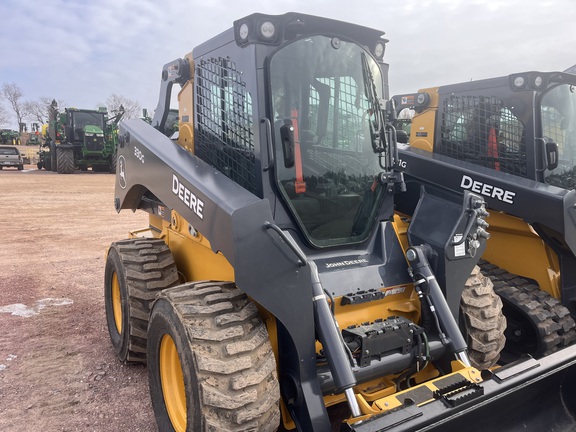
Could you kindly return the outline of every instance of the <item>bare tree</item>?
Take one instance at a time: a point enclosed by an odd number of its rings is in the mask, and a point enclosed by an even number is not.
[[[45,97],[41,97],[36,101],[25,102],[28,114],[28,119],[35,122],[42,124],[46,122],[49,116],[49,108],[54,98]],[[63,100],[57,100],[58,106],[63,106],[65,105]]]
[[[126,119],[136,118],[139,117],[141,109],[140,105],[137,101],[129,99],[120,95],[113,94],[107,98],[106,103],[107,108],[110,116],[115,115],[120,111],[120,106],[124,107],[124,113],[123,118]]]
[[[9,116],[7,110],[3,107],[5,106],[0,105],[0,126],[2,126],[8,124],[9,120]]]
[[[28,117],[32,122],[36,122],[42,124],[46,122],[47,114],[45,107],[41,102],[37,101],[26,101],[25,104],[26,109],[28,112]]]
[[[1,92],[3,96],[9,103],[16,116],[17,121],[19,126],[23,123],[23,119],[28,116],[26,105],[22,99],[23,95],[22,91],[16,83],[4,83],[1,88]]]

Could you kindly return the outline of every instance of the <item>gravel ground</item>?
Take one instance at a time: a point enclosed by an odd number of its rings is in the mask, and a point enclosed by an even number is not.
[[[134,213],[127,211],[117,214],[113,208],[114,175],[89,172],[66,175],[37,170],[35,166],[29,165],[22,171],[6,169],[0,171],[0,191],[3,246],[0,250],[0,401],[0,431],[156,431],[149,394],[145,367],[123,365],[116,358],[110,343],[105,320],[103,289],[105,254],[110,242],[128,237],[128,231],[148,225],[144,212]]]

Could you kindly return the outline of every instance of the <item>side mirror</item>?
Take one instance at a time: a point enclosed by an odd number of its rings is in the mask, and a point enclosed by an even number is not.
[[[555,142],[548,142],[545,144],[545,148],[547,167],[548,170],[553,170],[558,167],[559,155],[558,144]]]
[[[295,161],[295,150],[294,128],[292,124],[285,124],[280,127],[280,136],[282,144],[284,160],[284,165],[286,168],[290,168],[294,167]]]

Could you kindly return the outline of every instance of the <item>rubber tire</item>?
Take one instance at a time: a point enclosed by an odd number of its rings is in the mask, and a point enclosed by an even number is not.
[[[179,281],[176,265],[169,248],[162,239],[149,239],[140,238],[124,240],[112,243],[108,252],[105,269],[104,289],[106,320],[112,345],[120,361],[134,363],[146,363],[147,330],[150,310],[157,293],[165,288],[177,285]],[[122,325],[120,333],[114,321],[114,309],[112,295],[112,283],[116,274],[120,290],[121,316]]]
[[[493,285],[490,279],[482,274],[479,267],[475,266],[467,281],[461,298],[460,309],[460,325],[468,346],[468,355],[473,366],[481,370],[489,368],[497,364],[501,352],[504,348],[506,340],[504,333],[506,329],[506,319],[503,313],[503,304],[499,296],[495,293]]]
[[[24,166],[22,165],[20,165],[16,168],[19,170],[23,170],[24,168]]]
[[[57,146],[53,143],[55,142],[51,142],[50,147],[50,164],[46,164],[50,166],[51,171],[56,172],[57,172],[57,165],[56,148]]]
[[[233,283],[215,282],[200,282],[186,284],[163,291],[153,306],[149,327],[148,354],[149,381],[152,403],[159,431],[175,431],[169,416],[165,402],[160,373],[161,368],[160,347],[163,337],[168,334],[175,344],[182,370],[186,400],[186,431],[245,431],[250,430],[266,432],[277,431],[280,421],[279,401],[280,397],[275,358],[269,341],[268,334],[255,306]]]
[[[37,168],[38,170],[42,170],[44,166],[42,162],[38,162],[37,164]]]
[[[16,145],[21,145],[21,139],[19,138],[17,138],[16,143]]]
[[[72,148],[65,148],[57,147],[56,153],[57,163],[57,172],[60,174],[73,174],[75,170],[74,157],[74,153]]]
[[[541,290],[536,282],[508,272],[486,261],[481,261],[482,270],[493,281],[496,293],[502,297],[504,302],[504,311],[509,311],[515,315],[519,312],[530,319],[528,321],[534,336],[536,334],[538,339],[534,344],[524,345],[528,348],[521,349],[513,343],[514,335],[509,335],[510,343],[506,348],[513,355],[529,354],[537,358],[547,355],[572,344],[576,341],[576,324],[569,311],[561,302],[546,292]],[[509,331],[513,331],[512,327]]]
[[[112,154],[110,158],[109,171],[112,174],[116,174],[117,166],[117,153],[115,152],[116,153]]]

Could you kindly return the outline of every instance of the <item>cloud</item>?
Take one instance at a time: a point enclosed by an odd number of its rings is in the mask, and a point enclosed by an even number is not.
[[[3,0],[0,4],[2,23],[0,27],[0,82],[16,82],[22,89],[26,99],[36,100],[40,96],[55,97],[80,108],[93,108],[113,93],[136,100],[144,107],[152,109],[156,106],[160,84],[160,73],[163,65],[190,52],[194,47],[232,26],[233,21],[254,12],[277,14],[294,11],[351,22],[383,30],[389,40],[385,60],[390,63],[390,86],[392,94],[413,91],[424,87],[503,75],[524,70],[563,70],[576,63],[570,49],[576,41],[572,25],[576,20],[576,3],[571,0],[551,0],[535,3],[518,0],[485,1],[477,0],[428,0],[399,2],[372,0],[361,2],[319,0],[315,2],[290,0],[281,3],[258,0],[231,2],[222,0],[182,2],[178,0],[26,0]]]

